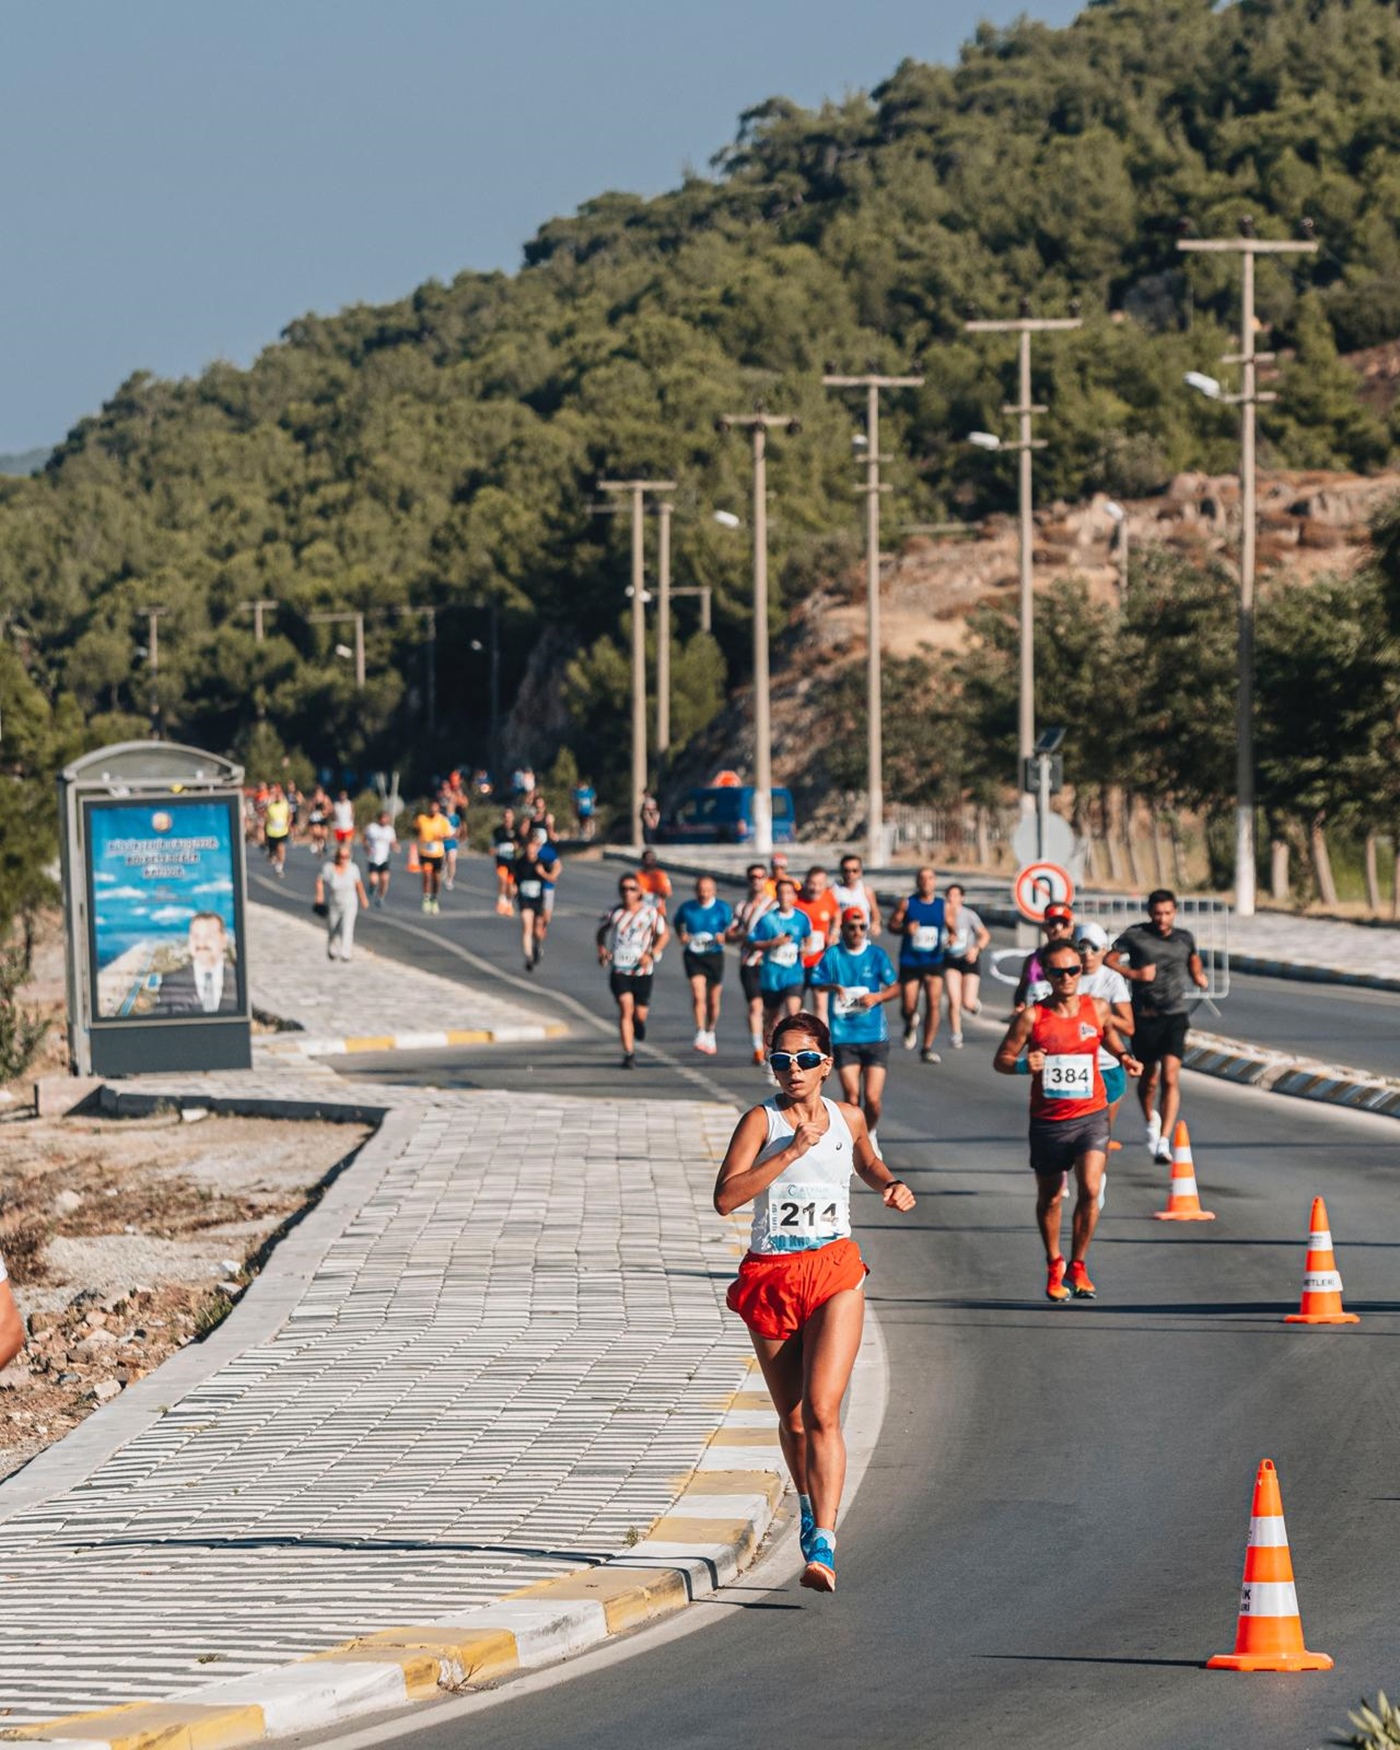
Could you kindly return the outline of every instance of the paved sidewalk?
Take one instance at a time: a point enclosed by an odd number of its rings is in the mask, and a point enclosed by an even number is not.
[[[748,1344],[722,1302],[740,1241],[710,1208],[710,1187],[735,1115],[722,1105],[466,1093],[401,1098],[393,1112],[215,1333],[139,1383],[0,1488],[0,1706],[8,1733],[101,1743],[220,1745],[326,1723],[358,1707],[387,1706],[446,1682],[543,1661],[728,1577],[760,1537],[782,1486],[771,1413],[753,1393]],[[309,1064],[299,1070],[123,1082],[118,1097],[150,1098],[161,1088],[190,1104],[255,1086],[268,1098],[322,1102],[333,1078],[348,1104],[384,1105],[386,1090],[345,1084]],[[177,1708],[76,1720],[63,1717],[173,1697]]]
[[[1261,911],[1250,919],[1230,918],[1231,964],[1235,970],[1400,991],[1400,928]]]
[[[297,1030],[257,1038],[256,1051],[264,1062],[303,1056],[400,1049],[429,1050],[459,1045],[539,1040],[566,1034],[569,1029],[541,1004],[537,1007],[380,957],[361,944],[348,964],[328,959],[324,927],[253,902],[247,908],[253,1008],[260,1014],[279,1019]]]

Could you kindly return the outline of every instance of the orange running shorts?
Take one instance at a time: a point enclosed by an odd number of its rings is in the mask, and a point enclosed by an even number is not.
[[[838,1292],[861,1288],[868,1271],[855,1240],[843,1238],[810,1250],[777,1254],[747,1253],[726,1296],[728,1307],[739,1315],[754,1334],[773,1340],[784,1340],[798,1333],[816,1310]]]

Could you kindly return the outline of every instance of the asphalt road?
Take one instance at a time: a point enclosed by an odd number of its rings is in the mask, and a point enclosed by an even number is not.
[[[1187,1077],[1186,1106],[1210,1227],[1154,1224],[1165,1186],[1128,1123],[1091,1262],[1101,1297],[1091,1306],[1046,1304],[1024,1154],[1025,1085],[990,1073],[996,1026],[972,1022],[967,1049],[930,1068],[896,1050],[881,1141],[921,1201],[905,1221],[858,1196],[854,1216],[891,1362],[890,1401],[878,1452],[840,1533],[838,1596],[817,1599],[788,1583],[713,1626],[473,1717],[415,1733],[413,1750],[454,1750],[469,1737],[500,1750],[613,1750],[620,1745],[799,1747],[823,1740],[870,1746],[1055,1745],[1171,1750],[1321,1745],[1361,1694],[1400,1683],[1393,1550],[1400,1533],[1400,1390],[1391,1343],[1400,1342],[1400,1132],[1394,1124]],[[746,1063],[733,986],[718,1059],[694,1058],[676,955],[663,967],[651,1038],[671,1062],[649,1055],[635,1075],[619,1073],[615,1040],[568,1010],[574,1037],[557,1045],[444,1054],[442,1060],[384,1063],[391,1076],[628,1094],[728,1091],[737,1102],[763,1098],[765,1087]],[[607,1020],[609,1002],[588,942],[616,871],[572,864],[544,967],[524,980],[511,926],[488,915],[479,888],[446,897],[440,919],[419,918],[401,879],[388,913],[364,919],[363,941],[448,975],[481,976],[453,947]],[[1332,1674],[1245,1677],[1201,1669],[1208,1654],[1231,1649],[1254,1471],[1264,1456],[1278,1462],[1308,1645],[1337,1658]],[[1343,1330],[1300,1330],[1280,1323],[1298,1300],[1310,1199],[1326,1193],[1349,1305],[1364,1322]],[[1317,988],[1253,981],[1263,1010],[1334,1012]],[[296,869],[277,898],[304,907],[310,874]],[[1339,1028],[1373,1008],[1348,992]],[[1379,1015],[1392,1030],[1400,999],[1380,999]]]

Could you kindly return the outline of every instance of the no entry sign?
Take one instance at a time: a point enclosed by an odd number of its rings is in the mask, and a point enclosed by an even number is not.
[[[1044,860],[1027,863],[1018,871],[1013,884],[1013,900],[1021,915],[1029,921],[1039,923],[1049,905],[1054,903],[1071,904],[1074,896],[1074,882],[1068,871],[1061,865]]]

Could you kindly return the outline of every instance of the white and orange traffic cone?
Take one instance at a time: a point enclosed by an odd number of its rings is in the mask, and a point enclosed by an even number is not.
[[[1215,1219],[1214,1213],[1203,1210],[1200,1203],[1188,1131],[1184,1120],[1178,1120],[1173,1137],[1172,1167],[1167,1210],[1154,1212],[1156,1219],[1174,1221],[1206,1221]]]
[[[1323,1198],[1319,1196],[1313,1201],[1300,1309],[1297,1313],[1286,1315],[1285,1322],[1312,1325],[1354,1324],[1360,1322],[1359,1315],[1344,1312],[1342,1297],[1342,1280],[1337,1270],[1326,1206]]]
[[[1241,1671],[1299,1671],[1332,1669],[1334,1662],[1330,1656],[1305,1649],[1276,1468],[1268,1458],[1259,1465],[1255,1486],[1234,1653],[1210,1657],[1207,1668]]]

